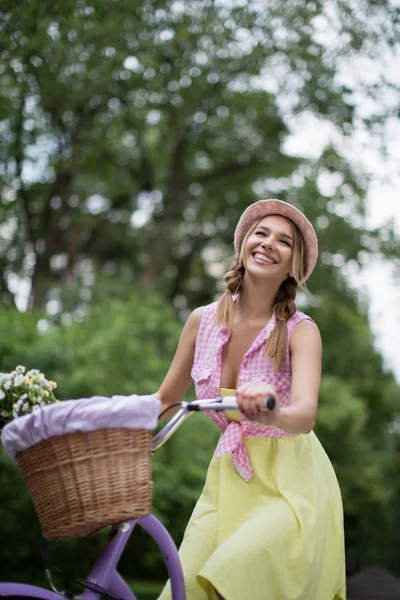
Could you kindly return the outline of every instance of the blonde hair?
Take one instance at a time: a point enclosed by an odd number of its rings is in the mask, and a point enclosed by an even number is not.
[[[292,227],[293,239],[292,274],[281,284],[274,301],[273,313],[278,320],[266,343],[265,350],[267,356],[273,360],[275,372],[280,370],[285,360],[287,347],[287,320],[293,316],[297,309],[295,302],[297,289],[300,288],[307,293],[309,293],[304,281],[308,260],[307,249],[303,237],[295,223],[286,217],[284,217]],[[261,218],[253,222],[243,238],[238,255],[236,254],[229,270],[224,277],[225,291],[218,303],[216,314],[216,323],[225,327],[232,331],[235,323],[235,306],[232,295],[238,294],[242,287],[245,270],[243,262],[244,249],[248,239],[262,219]]]

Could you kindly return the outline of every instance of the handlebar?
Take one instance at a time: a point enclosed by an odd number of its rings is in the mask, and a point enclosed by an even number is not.
[[[152,452],[161,447],[193,412],[203,412],[208,410],[223,411],[229,411],[240,410],[235,396],[227,396],[215,399],[210,399],[196,400],[189,403],[181,401],[179,410],[163,428],[153,437],[152,444]],[[275,398],[272,396],[266,396],[264,403],[263,413],[272,410],[275,408]]]

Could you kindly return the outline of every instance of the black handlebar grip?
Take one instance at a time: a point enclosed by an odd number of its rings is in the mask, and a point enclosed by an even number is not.
[[[267,395],[264,402],[264,406],[266,410],[273,410],[275,407],[275,400],[274,396],[270,395]]]

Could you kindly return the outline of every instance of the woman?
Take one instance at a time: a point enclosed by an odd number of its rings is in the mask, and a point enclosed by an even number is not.
[[[295,207],[278,200],[262,200],[246,208],[235,230],[235,260],[225,278],[226,290],[219,302],[195,310],[186,323],[171,367],[157,394],[162,403],[161,412],[182,397],[194,379],[198,399],[236,394],[241,412],[207,414],[221,428],[222,436],[209,468],[204,489],[188,525],[180,551],[189,600],[223,599],[232,600],[345,600],[344,534],[341,495],[331,463],[312,430],[316,418],[321,372],[321,341],[317,325],[306,315],[297,311],[294,300],[298,286],[303,288],[316,263],[318,252],[317,238],[310,222]],[[263,414],[262,407],[266,395],[274,395],[276,403],[274,410]],[[171,598],[168,584],[159,600]]]

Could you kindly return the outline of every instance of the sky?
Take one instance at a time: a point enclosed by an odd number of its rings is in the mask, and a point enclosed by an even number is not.
[[[385,366],[392,369],[397,379],[400,383],[400,279],[399,272],[397,272],[397,281],[393,266],[390,262],[377,259],[368,266],[358,281],[354,281],[356,287],[365,289],[369,292],[370,302],[369,315],[372,330],[375,336],[376,347],[380,350],[384,358]],[[391,217],[395,218],[396,230],[400,236],[400,187],[397,187],[397,191],[382,193],[374,189],[367,198],[370,224],[374,226],[383,222],[384,218]]]
[[[394,264],[375,256],[358,274],[352,273],[347,277],[350,285],[356,289],[363,298],[369,297],[369,316],[371,328],[375,339],[375,346],[383,355],[385,368],[392,370],[400,383],[400,275],[395,273]],[[356,153],[358,166],[369,173],[370,179],[368,191],[365,199],[367,211],[366,218],[366,227],[373,229],[385,224],[389,219],[393,219],[396,231],[400,237],[400,122],[392,125],[387,141],[387,158],[383,159],[378,150],[372,153],[370,144],[360,144],[360,140],[353,140],[354,146],[346,150],[350,154]],[[290,153],[315,158],[320,154],[325,144],[333,141],[336,134],[329,124],[324,128],[311,117],[291,127],[293,134],[287,139],[286,150]]]
[[[400,121],[397,115],[400,102],[400,43],[393,48],[377,47],[371,56],[360,56],[342,61],[337,74],[337,83],[346,85],[352,92],[352,99],[355,105],[355,131],[344,139],[331,123],[321,121],[314,116],[305,114],[300,121],[297,115],[287,119],[291,134],[286,142],[286,148],[289,153],[316,159],[327,144],[331,144],[355,169],[369,175],[369,184],[365,200],[367,211],[365,224],[367,228],[375,229],[393,219],[396,232],[400,237]],[[397,262],[397,275],[394,262],[371,257],[369,263],[364,265],[361,273],[348,275],[349,284],[357,289],[363,298],[369,297],[369,317],[376,347],[383,355],[385,367],[392,370],[400,383],[400,256]],[[375,129],[364,126],[366,118],[381,116],[381,126]],[[326,25],[322,26],[321,34],[327,34]],[[372,93],[366,93],[366,86],[370,86]],[[347,217],[352,220],[351,214]]]

